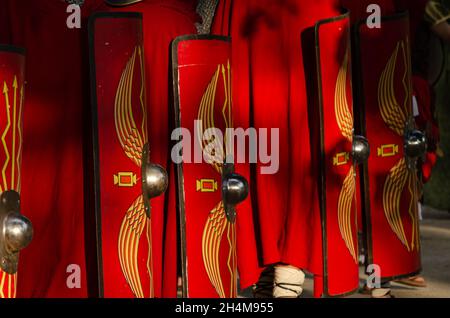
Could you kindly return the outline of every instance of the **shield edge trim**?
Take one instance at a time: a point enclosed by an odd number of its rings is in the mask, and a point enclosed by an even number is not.
[[[9,52],[19,54],[25,56],[26,54],[26,49],[22,47],[11,45],[4,44],[0,44],[0,51],[3,52]]]
[[[119,7],[123,7],[141,2],[144,0],[105,0],[105,3],[111,6]]]
[[[353,55],[352,60],[354,65],[353,72],[353,95],[354,105],[356,105],[359,110],[359,120],[355,121],[356,127],[363,136],[366,136],[367,132],[365,122],[365,103],[364,94],[362,93],[364,86],[362,79],[360,41],[360,28],[367,21],[363,19],[356,22],[352,27],[352,49]],[[364,203],[362,206],[362,221],[365,235],[364,242],[367,253],[367,257],[365,263],[365,267],[374,263],[373,258],[373,239],[371,235],[372,231],[372,226],[370,218],[371,213],[370,204],[370,200],[369,185],[367,181],[369,178],[368,162],[364,162],[360,168],[360,179],[361,199]],[[391,281],[406,278],[420,274],[423,269],[421,264],[418,270],[411,273],[386,277],[381,275],[381,280],[387,280]],[[407,18],[409,22],[409,11],[401,11],[394,14],[380,17],[382,22],[394,20],[401,18]]]
[[[320,173],[321,171],[320,180],[320,187],[321,193],[319,194],[320,204],[320,209],[322,233],[323,277],[323,295],[329,298],[345,297],[353,294],[357,292],[359,288],[345,293],[334,295],[329,295],[328,284],[328,246],[326,238],[326,228],[327,224],[326,209],[326,181],[325,172],[326,168],[325,161],[326,163],[324,145],[324,125],[323,123],[324,117],[322,89],[322,81],[320,55],[321,52],[319,42],[320,39],[319,30],[322,25],[350,18],[350,13],[348,10],[344,10],[342,14],[331,18],[321,20],[316,23],[314,28],[315,50],[317,85],[317,93],[319,110],[320,132]],[[351,42],[351,34],[349,31],[349,39],[348,37],[349,45]]]
[[[88,26],[88,37],[89,59],[90,69],[89,73],[90,79],[90,107],[92,140],[92,151],[93,167],[91,167],[93,174],[93,192],[95,221],[96,231],[95,235],[96,239],[96,250],[97,272],[96,274],[98,293],[99,298],[104,298],[103,258],[102,257],[102,233],[100,179],[99,144],[98,124],[97,95],[96,88],[97,84],[96,77],[97,73],[95,63],[95,24],[97,20],[105,18],[131,18],[140,20],[142,23],[143,15],[138,12],[96,12],[89,17]],[[88,198],[93,196],[88,194]],[[88,279],[88,288],[90,283]]]
[[[175,164],[176,170],[177,201],[178,205],[177,209],[179,219],[181,263],[182,273],[182,298],[188,298],[188,285],[187,262],[186,239],[186,223],[185,200],[184,180],[183,163],[179,164]],[[185,35],[177,37],[174,39],[171,45],[171,52],[173,95],[173,102],[175,122],[175,128],[181,127],[181,122],[180,99],[179,93],[178,50],[179,44],[186,41],[205,40],[217,40],[231,43],[231,38],[226,36],[213,35],[207,34],[194,34],[190,35]]]

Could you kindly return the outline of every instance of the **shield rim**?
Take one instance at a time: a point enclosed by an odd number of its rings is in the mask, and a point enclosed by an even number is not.
[[[13,45],[4,44],[0,44],[0,52],[6,52],[18,54],[25,56],[26,54],[26,50],[25,48]]]
[[[322,250],[323,260],[322,264],[323,268],[323,296],[330,298],[335,298],[348,296],[356,293],[359,288],[357,288],[348,292],[334,295],[329,295],[328,282],[328,252],[327,233],[326,229],[327,225],[326,200],[326,162],[324,145],[325,139],[324,122],[323,97],[322,72],[320,57],[321,50],[320,47],[320,27],[326,24],[348,19],[350,24],[350,12],[345,9],[340,15],[330,18],[321,20],[316,23],[314,28],[316,61],[316,65],[317,87],[320,128],[319,130],[320,146],[320,170],[321,174],[319,179],[320,183],[320,195],[319,193],[320,203],[321,226],[322,234]],[[351,32],[348,32],[348,43],[351,44]],[[349,71],[352,72],[352,67]]]
[[[141,2],[144,0],[105,0],[105,3],[111,6],[119,7],[123,7]]]
[[[94,208],[96,231],[96,240],[97,282],[98,293],[99,298],[104,298],[104,286],[102,248],[102,234],[101,203],[100,169],[99,150],[98,112],[97,93],[96,89],[97,83],[96,75],[97,75],[95,63],[95,25],[97,20],[106,18],[119,19],[129,18],[139,20],[142,24],[143,17],[142,13],[136,12],[96,12],[89,17],[88,25],[89,57],[90,70],[89,74],[90,78],[90,96],[91,100],[90,107],[91,115],[92,149],[93,168],[92,166],[94,187],[93,188]]]
[[[359,110],[360,115],[356,124],[357,128],[363,136],[367,136],[367,131],[365,123],[365,109],[366,101],[363,94],[364,84],[362,80],[362,75],[361,62],[362,54],[360,49],[361,39],[361,27],[366,21],[364,18],[356,22],[352,27],[353,51],[353,57],[352,59],[354,67],[353,91],[354,103]],[[373,245],[371,216],[370,199],[369,173],[368,160],[360,166],[360,184],[362,205],[362,214],[363,232],[365,233],[364,242],[367,253],[367,257],[365,261],[365,267],[374,263],[373,258]],[[422,263],[418,270],[406,274],[390,276],[381,276],[382,280],[391,281],[411,277],[420,274],[423,270]],[[401,11],[394,14],[383,16],[381,18],[381,22],[405,19],[409,20],[409,11]]]
[[[175,164],[176,171],[175,175],[177,188],[177,196],[180,237],[180,252],[182,275],[182,298],[187,298],[189,293],[188,283],[187,262],[186,237],[186,222],[185,197],[183,163]],[[179,87],[179,76],[178,50],[180,43],[188,41],[209,40],[221,41],[231,43],[231,37],[225,36],[206,34],[192,34],[190,35],[184,35],[176,37],[172,42],[171,47],[172,76],[174,107],[175,128],[181,127],[181,117]],[[178,141],[177,142],[181,141],[181,137]]]

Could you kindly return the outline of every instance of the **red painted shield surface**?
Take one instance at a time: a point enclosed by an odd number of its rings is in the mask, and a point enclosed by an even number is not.
[[[173,53],[177,126],[189,129],[191,137],[183,135],[183,163],[178,165],[179,201],[181,224],[182,258],[184,285],[184,297],[235,297],[237,292],[236,251],[236,233],[235,224],[229,221],[225,214],[221,192],[222,161],[214,159],[222,158],[225,151],[223,144],[215,144],[218,140],[208,134],[208,128],[218,128],[225,134],[224,128],[232,127],[230,44],[228,38],[201,36],[180,37],[173,43]],[[192,150],[196,149],[203,150],[204,158],[201,163],[188,163],[194,161]],[[214,152],[208,147],[213,145]]]
[[[9,190],[15,190],[20,194],[21,184],[22,137],[23,117],[25,76],[25,54],[24,50],[14,47],[0,45],[0,87],[1,91],[0,100],[0,136],[1,140],[0,155],[0,166],[1,172],[0,193]],[[17,273],[13,275],[8,274],[0,270],[0,298],[16,298]]]
[[[420,253],[420,242],[417,206],[417,175],[414,168],[409,169],[404,151],[404,136],[407,123],[412,120],[411,64],[410,59],[409,22],[406,14],[384,18],[380,28],[369,29],[365,23],[359,24],[356,28],[357,63],[359,67],[360,75],[356,82],[358,89],[358,105],[362,110],[361,125],[371,145],[371,155],[365,168],[364,187],[365,214],[367,234],[368,263],[380,266],[382,278],[392,278],[411,275],[421,270]]]
[[[101,288],[105,297],[153,297],[152,264],[151,220],[146,213],[142,190],[141,168],[143,152],[148,140],[147,133],[144,66],[143,61],[142,24],[141,15],[132,13],[100,13],[91,18],[90,33],[94,126],[94,135],[96,186],[96,206],[99,248],[98,253],[100,262]]]
[[[316,26],[316,43],[317,51],[319,90],[319,106],[321,110],[322,193],[321,199],[323,228],[324,276],[324,293],[329,296],[336,296],[350,293],[357,290],[359,281],[358,276],[358,270],[357,209],[355,200],[356,188],[355,176],[356,171],[352,157],[353,123],[353,107],[351,83],[350,27],[348,14],[329,20],[321,21]]]

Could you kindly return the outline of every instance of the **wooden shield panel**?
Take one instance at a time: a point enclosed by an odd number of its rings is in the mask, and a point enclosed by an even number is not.
[[[221,188],[221,180],[223,164],[212,159],[212,154],[202,137],[204,133],[208,140],[213,141],[207,134],[207,128],[217,128],[224,132],[224,129],[232,126],[230,43],[228,38],[204,36],[178,37],[173,45],[174,82],[175,107],[177,126],[188,129],[192,138],[183,134],[183,163],[178,165],[179,207],[180,213],[184,297],[235,297],[237,292],[236,253],[236,232],[235,225],[227,219],[222,201]],[[191,155],[195,149],[204,150],[205,159],[200,163],[195,163]],[[222,145],[215,145],[219,156],[225,154]]]
[[[146,102],[142,29],[142,16],[137,13],[99,13],[92,17],[90,23],[91,76],[93,99],[93,113],[96,186],[96,210],[98,233],[98,252],[100,268],[100,289],[104,297],[153,297],[152,263],[151,220],[147,214],[143,197],[141,172],[143,152],[147,144]]]
[[[364,214],[366,221],[368,257],[368,263],[380,266],[381,277],[387,279],[411,275],[419,272],[421,267],[420,254],[420,242],[417,205],[417,174],[415,169],[408,169],[404,148],[405,133],[407,122],[412,120],[412,95],[409,26],[409,19],[406,13],[384,18],[380,29],[369,29],[363,21],[356,28],[357,63],[360,74],[356,81],[358,106],[363,110],[359,124],[371,144],[371,155],[365,168],[363,183]]]
[[[23,118],[25,75],[25,51],[20,48],[9,46],[0,45],[0,87],[1,91],[0,100],[0,135],[1,133],[0,162],[1,172],[0,193],[9,190],[14,190],[20,193],[21,187],[21,168],[23,132]],[[0,270],[0,298],[16,298],[17,273],[13,275],[8,274]]]
[[[321,205],[323,229],[324,281],[324,294],[328,296],[338,296],[357,291],[359,282],[358,273],[358,259],[357,218],[355,168],[352,157],[353,123],[353,107],[351,83],[351,66],[350,27],[348,14],[320,22],[315,27],[317,52],[319,104],[321,116],[322,185],[321,194]]]

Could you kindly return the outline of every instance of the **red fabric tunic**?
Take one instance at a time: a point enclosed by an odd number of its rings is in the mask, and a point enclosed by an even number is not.
[[[320,166],[313,159],[311,147],[318,142],[314,136],[310,136],[310,124],[308,118],[308,76],[305,69],[303,50],[311,47],[302,46],[302,39],[308,28],[312,28],[317,21],[339,15],[338,0],[303,1],[297,0],[271,1],[267,0],[249,0],[247,1],[221,1],[214,25],[214,33],[232,35],[233,57],[233,75],[234,107],[239,114],[240,122],[244,127],[253,126],[257,128],[279,129],[280,139],[279,171],[273,175],[264,175],[260,173],[261,164],[257,164],[252,171],[251,187],[256,228],[260,266],[264,266],[280,262],[293,265],[320,275],[322,271],[322,255],[321,224],[318,200],[317,181]],[[241,272],[246,264],[249,271],[253,271],[253,263],[241,264]]]

